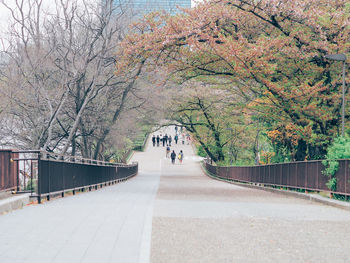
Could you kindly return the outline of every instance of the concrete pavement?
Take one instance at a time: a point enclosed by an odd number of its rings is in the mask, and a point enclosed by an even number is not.
[[[176,152],[183,148],[186,158],[182,165],[171,165],[169,161],[161,157],[161,177],[153,214],[151,257],[152,263],[171,262],[209,262],[350,262],[350,256],[350,213],[340,209],[293,197],[265,191],[243,187],[222,182],[211,179],[204,175],[190,146],[180,146],[175,147]],[[147,152],[156,157],[156,149],[151,149]]]
[[[95,191],[62,198],[39,205],[28,206],[8,214],[0,216],[0,262],[102,262],[158,262],[162,263],[179,262],[327,262],[349,262],[350,256],[350,213],[340,209],[296,198],[230,184],[211,179],[204,175],[199,166],[199,158],[194,154],[191,146],[181,144],[173,147],[177,152],[182,149],[185,155],[184,163],[172,165],[169,159],[165,158],[165,147],[152,147],[150,140],[145,153],[135,153],[131,161],[139,161],[139,175],[125,182]],[[175,130],[171,127],[162,131],[173,134]]]

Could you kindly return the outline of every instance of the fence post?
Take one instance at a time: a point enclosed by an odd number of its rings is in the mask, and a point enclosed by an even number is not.
[[[294,163],[296,164],[295,168],[296,172],[295,172],[296,174],[295,179],[296,177],[295,181],[296,179],[295,183],[295,187],[299,186],[298,185],[298,162]]]
[[[280,170],[280,185],[283,185],[283,173],[282,164],[279,164]]]
[[[33,160],[31,160],[31,180],[30,185],[31,193],[31,197],[33,194],[33,175],[34,171],[33,166]]]
[[[319,189],[319,162],[317,162],[317,167],[316,171],[317,169],[316,183],[316,188]]]
[[[304,176],[305,174],[305,180],[304,185],[305,191],[307,188],[307,183],[308,179],[307,181],[308,177],[308,164],[309,166],[308,162],[305,162],[305,171]]]
[[[40,205],[41,201],[41,187],[42,173],[42,169],[41,156],[41,152],[39,152],[38,155],[38,202]]]
[[[347,193],[347,182],[348,184],[347,177],[347,170],[349,166],[348,164],[348,160],[345,160],[344,163],[344,192]],[[347,201],[347,197],[346,195],[346,199]]]
[[[19,191],[20,190],[19,185],[19,172],[20,174],[19,165],[19,161],[17,161],[16,164],[16,171],[17,169],[16,174],[16,191]],[[13,155],[12,151],[11,150],[10,156],[10,160],[12,159]],[[12,164],[10,164],[10,175],[12,171]]]

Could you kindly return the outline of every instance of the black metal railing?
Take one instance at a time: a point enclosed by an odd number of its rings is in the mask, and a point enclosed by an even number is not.
[[[339,168],[335,176],[337,180],[336,189],[335,191],[330,191],[326,184],[330,179],[321,172],[326,168],[322,165],[322,160],[273,164],[256,166],[234,167],[227,167],[212,165],[206,159],[204,163],[206,170],[211,174],[222,179],[248,183],[254,183],[269,186],[285,187],[290,188],[314,191],[325,191],[337,194],[348,196],[350,195],[350,183],[349,179],[350,171],[350,160],[337,160],[339,163]]]
[[[125,180],[137,174],[138,170],[138,163],[129,164],[113,163],[79,157],[63,155],[39,151],[17,151],[18,157],[12,160],[17,163],[18,171],[18,175],[22,191],[26,191],[30,192],[32,196],[37,196],[39,204],[43,196],[49,199],[52,194],[61,194],[63,197],[66,191],[72,191],[75,195],[75,191],[88,189],[91,190],[100,186],[113,184],[120,181]]]

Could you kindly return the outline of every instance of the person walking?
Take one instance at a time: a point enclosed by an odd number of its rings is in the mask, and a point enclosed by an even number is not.
[[[180,152],[178,156],[178,158],[181,165],[184,157],[183,151],[181,149]]]
[[[182,142],[183,146],[185,143],[185,135],[186,134],[182,133],[182,138],[181,136]]]
[[[153,147],[155,147],[156,139],[155,135],[153,135],[152,139]]]
[[[186,135],[187,142],[188,146],[190,143],[191,137],[190,139],[190,135],[188,132]]]
[[[175,124],[175,134],[177,134],[178,128],[177,124],[176,126]]]
[[[160,139],[159,135],[157,135],[156,139],[157,143],[157,147],[159,147]]]
[[[176,145],[178,141],[178,135],[176,134],[174,138]]]
[[[168,145],[167,144],[168,137],[166,133],[165,136],[163,138],[163,147]]]
[[[166,149],[166,158],[167,158],[171,157],[169,156],[170,154],[170,150],[171,150],[169,146],[167,146]]]
[[[172,164],[175,164],[176,154],[174,150],[173,150],[171,154],[171,160]]]
[[[168,138],[169,146],[171,146],[172,138],[170,134]]]

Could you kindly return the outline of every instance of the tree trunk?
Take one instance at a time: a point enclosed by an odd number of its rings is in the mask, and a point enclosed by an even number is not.
[[[97,159],[101,146],[110,132],[113,124],[116,122],[120,114],[124,108],[127,97],[127,96],[133,87],[136,81],[138,76],[141,74],[143,65],[145,61],[142,61],[139,66],[135,75],[133,79],[127,86],[123,92],[121,103],[117,109],[116,110],[110,123],[107,127],[103,132],[102,136],[98,139],[95,150],[94,155],[94,159]]]
[[[298,142],[297,150],[295,156],[296,161],[304,161],[307,154],[306,153],[307,149],[307,145],[305,141],[302,139],[301,138]]]

